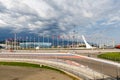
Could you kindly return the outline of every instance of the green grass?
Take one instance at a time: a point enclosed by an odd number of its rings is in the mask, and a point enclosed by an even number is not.
[[[0,65],[12,66],[16,66],[27,67],[40,68],[48,69],[60,72],[61,73],[65,74],[72,78],[74,80],[78,80],[78,79],[72,76],[67,74],[63,71],[49,66],[43,65],[40,66],[39,64],[28,63],[24,62],[0,62]]]
[[[105,53],[98,55],[99,58],[101,58],[114,61],[120,62],[120,52],[109,52]]]
[[[0,65],[5,65],[12,66],[16,66],[29,67],[38,68],[42,68],[54,70],[61,72],[63,72],[61,70],[51,67],[43,65],[40,66],[39,64],[28,63],[22,62],[0,62]]]
[[[0,65],[4,65],[13,66],[17,66],[30,67],[34,67],[38,68],[41,67],[37,64],[28,63],[20,62],[0,62]]]

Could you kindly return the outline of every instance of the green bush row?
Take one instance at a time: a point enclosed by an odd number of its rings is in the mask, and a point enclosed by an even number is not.
[[[99,58],[107,59],[110,60],[120,62],[120,52],[109,52],[105,53],[98,55]]]

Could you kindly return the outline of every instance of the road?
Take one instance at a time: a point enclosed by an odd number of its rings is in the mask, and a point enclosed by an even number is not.
[[[83,65],[87,66],[92,69],[96,71],[110,76],[114,78],[118,77],[116,76],[120,77],[120,67],[118,67],[118,66],[107,63],[97,61],[89,59],[90,58],[82,58],[76,59],[78,58],[73,58],[68,60],[72,60]],[[104,76],[103,77],[104,79]]]
[[[2,53],[1,55],[0,53],[0,58],[18,58],[33,59],[60,59],[67,60],[71,60],[83,65],[87,66],[92,69],[96,71],[107,75],[113,77],[120,77],[120,65],[119,67],[115,65],[104,62],[97,61],[92,59],[89,59],[89,57],[86,57],[78,55],[65,53],[61,54],[57,53],[56,55],[56,53],[50,54],[45,53],[41,54],[37,53],[18,53],[20,54],[14,53],[16,54],[12,53]],[[103,77],[104,79],[104,76]]]

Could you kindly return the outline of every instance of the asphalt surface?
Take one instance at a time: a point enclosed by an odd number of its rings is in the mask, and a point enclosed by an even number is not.
[[[78,58],[80,59],[73,58],[68,60],[72,60],[83,65],[87,66],[92,69],[98,72],[102,73],[111,77],[111,78],[115,78],[120,77],[120,67],[118,67],[114,65],[109,64],[101,62],[88,59],[84,58]],[[103,77],[104,79],[104,76]]]
[[[28,54],[30,53],[22,54],[16,54],[18,53],[14,54],[6,54],[2,53],[1,55],[0,53],[0,58],[19,58],[34,59],[57,59],[70,60],[74,61],[78,63],[86,66],[96,71],[104,74],[109,76],[113,78],[115,78],[119,77],[119,79],[116,80],[120,80],[120,71],[120,67],[113,65],[97,61],[82,57],[83,56],[79,56],[71,54],[63,54],[65,53],[61,54]],[[107,80],[105,79],[104,78],[104,77],[103,75],[103,78],[104,80]]]

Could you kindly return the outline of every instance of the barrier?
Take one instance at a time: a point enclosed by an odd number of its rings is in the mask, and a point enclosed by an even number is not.
[[[12,61],[23,62],[27,62],[32,63],[41,64],[53,67],[64,71],[70,74],[72,74],[72,76],[73,76],[80,79],[81,78],[84,80],[92,80],[101,79],[103,76],[103,74],[101,74],[90,69],[86,67],[80,66],[79,67],[70,65],[64,63],[60,63],[59,61],[59,63],[56,61],[49,60],[45,60],[41,59],[42,60],[38,59],[27,59],[13,58],[0,58],[0,61]],[[106,78],[109,76],[104,75],[105,78],[106,76]]]

